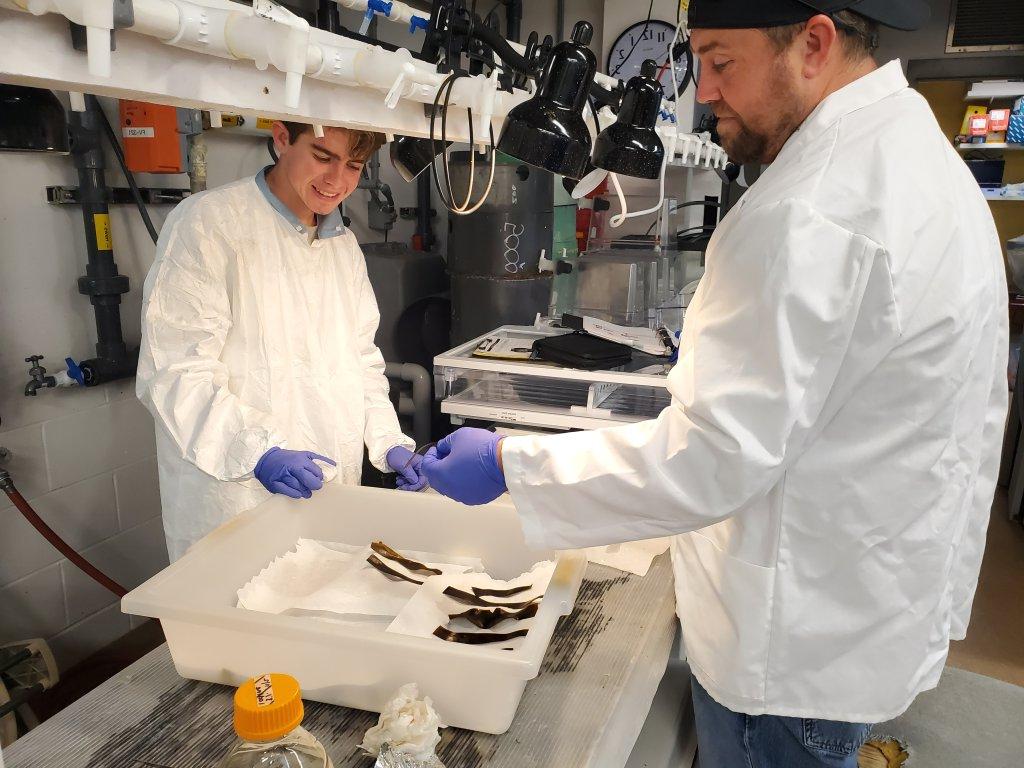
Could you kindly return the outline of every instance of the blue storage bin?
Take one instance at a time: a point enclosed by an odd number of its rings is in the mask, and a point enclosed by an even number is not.
[[[1011,115],[1007,133],[1007,142],[1011,143],[1024,144],[1024,113],[1020,113]]]

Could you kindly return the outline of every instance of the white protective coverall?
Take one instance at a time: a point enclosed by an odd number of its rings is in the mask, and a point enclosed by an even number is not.
[[[910,89],[896,61],[827,97],[788,141],[778,157],[718,227],[707,253],[707,270],[686,318],[678,363],[668,378],[673,403],[655,420],[611,429],[544,437],[509,437],[503,443],[504,474],[530,544],[539,547],[580,547],[677,534],[672,550],[683,639],[694,674],[717,701],[736,712],[876,723],[903,713],[917,693],[937,685],[951,640],[964,637],[979,572],[1007,408],[1007,289],[1000,244],[983,194],[920,95]]]
[[[260,457],[273,446],[317,452],[338,462],[336,482],[360,483],[364,441],[373,465],[386,472],[386,452],[396,444],[414,448],[414,442],[402,434],[390,399],[382,355],[373,342],[380,318],[363,257],[354,235],[343,227],[338,211],[318,220],[319,237],[310,243],[301,224],[266,187],[264,173],[186,199],[170,215],[161,231],[156,259],[144,286],[143,335],[136,392],[155,418],[163,520],[171,561],[178,559],[192,543],[229,519],[271,497],[252,473]]]

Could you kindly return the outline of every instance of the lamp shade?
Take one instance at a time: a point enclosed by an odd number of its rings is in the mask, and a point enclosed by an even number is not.
[[[620,174],[649,179],[658,179],[664,157],[664,146],[655,129],[662,97],[662,90],[657,80],[657,63],[648,59],[643,63],[640,74],[629,80],[615,122],[600,133],[595,143],[593,160],[594,166]]]
[[[50,90],[12,85],[0,85],[0,150],[19,151],[45,151],[65,153],[69,152],[69,142],[65,112],[61,103]]]
[[[596,58],[588,46],[593,36],[593,28],[588,22],[580,21],[573,28],[571,40],[560,43],[552,50],[546,63],[538,91],[532,98],[513,108],[507,115],[498,144],[499,150],[519,160],[561,175],[578,178],[584,175],[592,146],[590,134],[582,114],[596,70]]]
[[[389,144],[389,153],[392,164],[406,182],[411,182],[421,173],[429,168],[436,156],[434,152],[434,144],[430,139],[418,138],[406,136],[397,136]],[[445,147],[450,146],[452,142],[446,142]]]

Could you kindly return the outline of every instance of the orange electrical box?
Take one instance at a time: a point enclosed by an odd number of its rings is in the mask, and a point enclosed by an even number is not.
[[[184,173],[188,171],[186,139],[179,118],[179,110],[175,107],[122,99],[120,103],[120,122],[125,155],[128,167],[132,172],[155,173]]]

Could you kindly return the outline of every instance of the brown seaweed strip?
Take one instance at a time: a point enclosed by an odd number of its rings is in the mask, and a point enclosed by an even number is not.
[[[536,616],[539,607],[537,603],[533,603],[518,611],[507,610],[503,608],[481,609],[471,609],[463,613],[450,615],[448,620],[464,619],[481,629],[490,629],[502,622],[508,620],[524,620]]]
[[[416,572],[434,575],[442,575],[442,571],[405,557],[400,553],[382,542],[378,541],[372,543],[371,547],[374,552],[383,557],[398,563],[411,571]]]
[[[529,631],[525,629],[519,630],[504,634],[489,632],[473,632],[463,633],[453,632],[440,625],[433,633],[434,637],[450,642],[474,645],[478,645],[508,641],[517,638],[526,636]]]
[[[389,567],[376,556],[371,554],[366,560],[369,564],[386,575],[395,578],[417,585],[422,586],[424,582],[416,580]]]
[[[485,600],[471,593],[460,590],[454,587],[449,587],[444,590],[443,594],[454,599],[459,602],[478,607],[493,608],[521,609],[539,601],[543,596],[536,597],[529,601],[510,603],[496,603]]]
[[[512,588],[503,590],[493,589],[488,589],[473,587],[472,592],[478,597],[509,597],[517,595],[532,589],[532,585]]]

